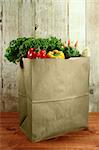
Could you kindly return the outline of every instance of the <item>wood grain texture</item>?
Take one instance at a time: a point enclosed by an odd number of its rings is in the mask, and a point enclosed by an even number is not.
[[[0,62],[2,62],[2,1],[0,1]],[[0,101],[1,99],[1,84],[2,84],[1,80],[2,76],[2,63],[0,63]]]
[[[35,1],[33,0],[19,0],[18,7],[18,27],[19,35],[20,37],[24,36],[31,37],[29,36],[34,36],[35,34]],[[16,0],[15,0],[16,2],[18,1]]]
[[[10,41],[17,38],[17,37],[28,36],[33,36],[34,34],[35,25],[34,12],[34,0],[7,0],[3,0],[3,52],[2,61],[3,67],[2,71],[3,85],[2,98],[5,103],[5,111],[17,111],[17,104],[18,99],[17,88],[17,75],[16,77],[17,72],[17,68],[18,66],[12,63],[12,64],[5,59],[7,58],[4,58],[5,50],[7,47]]]
[[[57,138],[45,141],[36,143],[34,143],[28,140],[26,136],[20,131],[19,126],[19,117],[18,113],[12,112],[8,112],[10,113],[0,113],[0,150],[99,150],[99,113],[90,113],[89,116],[89,120],[88,129],[86,129],[82,131],[78,131],[74,133],[69,133]]]
[[[4,111],[4,105],[2,104],[4,104],[2,100],[2,35],[3,37],[2,32],[2,11],[3,5],[2,0],[0,2],[0,111]]]
[[[35,36],[39,38],[39,37],[43,37],[44,38],[48,36],[48,28],[51,29],[51,24],[47,24],[50,23],[47,21],[51,21],[51,12],[50,8],[52,8],[52,6],[51,1],[41,0],[39,1],[35,1],[35,26],[36,24]],[[50,32],[49,34],[51,34]]]
[[[66,0],[59,0],[61,1],[57,0],[52,0],[52,9],[53,13],[52,17],[53,21],[53,25],[52,30],[53,28],[52,35],[53,35],[57,37],[62,39],[62,41],[66,41],[67,31],[67,26],[68,24],[67,19],[68,15],[67,17],[68,13],[67,14],[68,8],[67,10],[68,1]]]
[[[97,0],[87,0],[86,3],[86,45],[90,48],[91,52],[90,63],[90,89],[93,89],[93,93],[90,97],[90,110],[93,111],[99,111],[99,104],[98,106],[99,100],[99,48],[98,50],[99,44],[98,40],[99,38],[99,11],[96,10],[99,10],[99,1]]]
[[[17,89],[17,76],[16,78],[17,67],[15,64],[8,62],[5,57],[4,59],[5,50],[12,39],[16,39],[16,37],[29,36],[39,37],[56,36],[65,40],[66,38],[66,33],[67,25],[66,21],[67,15],[67,8],[66,4],[67,4],[66,0],[60,0],[62,1],[54,0],[48,0],[50,1],[43,0],[39,1],[33,0],[3,0],[3,27],[2,25],[3,32],[2,30],[3,37],[2,41],[3,49],[2,61],[1,61],[3,65],[2,68],[2,78],[0,78],[3,82],[2,98],[4,102],[4,110],[7,111],[17,111],[17,103],[18,98]]]
[[[74,42],[76,42],[78,39],[78,44],[80,52],[82,52],[82,51],[85,47],[85,0],[79,0],[81,1],[77,0],[69,0],[69,33],[70,39]]]
[[[99,0],[0,0],[0,21],[1,19],[0,26],[0,104],[1,102],[0,110],[11,111],[17,111],[17,102],[18,98],[17,93],[17,81],[16,76],[17,66],[7,61],[4,57],[5,50],[11,40],[19,36],[30,36],[39,37],[56,36],[60,38],[64,41],[68,39],[68,32],[70,35],[72,41],[79,40],[79,47],[81,52],[84,46],[88,46],[91,50],[90,66],[91,70],[90,77],[90,90],[92,94],[90,94],[90,111],[99,111],[99,49],[98,51],[99,43],[98,41],[99,37]],[[3,89],[1,87],[3,82]],[[2,94],[2,99],[1,97]]]
[[[4,102],[5,100],[5,109],[6,111],[10,111],[14,107],[17,100],[17,89],[16,74],[17,66],[14,64],[12,64],[9,62],[7,60],[4,56],[5,52],[5,50],[7,47],[10,41],[11,40],[16,39],[14,38],[18,37],[18,1],[14,0],[3,0],[3,32],[2,30],[3,34],[3,39],[2,43],[3,45],[3,49],[2,62],[3,66],[2,71],[3,85],[2,98]],[[15,109],[16,110],[17,110],[16,106]]]
[[[39,0],[41,1],[36,1],[36,6],[35,4],[36,10],[36,14],[35,21],[37,26],[37,30],[35,32],[36,37],[40,37],[57,36],[59,38],[63,39],[61,40],[66,40],[67,24],[67,1],[65,0],[60,0],[62,1],[56,0],[48,0],[50,1],[43,0]]]

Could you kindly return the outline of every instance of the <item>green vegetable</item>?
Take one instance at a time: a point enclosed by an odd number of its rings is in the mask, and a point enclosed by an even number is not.
[[[64,51],[65,57],[65,58],[76,57],[80,57],[81,56],[77,48],[71,47],[72,46],[67,46],[66,48],[65,46],[63,53]]]
[[[18,61],[19,59],[21,56],[20,57],[20,53],[19,49],[20,45],[22,45],[23,42],[27,40],[28,39],[24,37],[22,38],[17,38],[16,40],[12,40],[9,45],[9,46],[6,50],[5,57],[11,62],[16,63],[17,59]]]
[[[16,63],[20,61],[20,59],[24,57],[24,59],[27,55],[28,50],[31,48],[35,48],[39,50],[41,49],[45,49],[46,51],[47,52],[55,50],[53,49],[61,50],[61,48],[62,44],[61,39],[57,39],[56,37],[52,37],[44,39],[42,38],[35,38],[31,37],[29,38],[24,37],[20,38],[17,38],[17,39],[10,42],[9,46],[6,50],[5,57],[11,62]]]
[[[9,44],[8,48],[6,50],[5,57],[11,62],[16,63],[20,61],[23,57],[26,58],[27,56],[28,50],[31,48],[35,48],[36,50],[36,52],[38,52],[43,49],[44,50],[46,51],[46,55],[49,51],[52,51],[56,49],[59,51],[61,51],[65,54],[65,58],[75,57],[79,57],[80,55],[80,54],[77,48],[77,43],[79,42],[76,42],[74,46],[71,46],[71,43],[69,39],[68,44],[68,45],[62,43],[61,41],[62,40],[55,37],[43,38],[35,38],[31,37],[27,38],[26,37],[22,37],[20,38],[15,39],[17,40],[12,40]]]

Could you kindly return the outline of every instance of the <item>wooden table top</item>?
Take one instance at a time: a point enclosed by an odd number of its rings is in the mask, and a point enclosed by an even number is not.
[[[34,143],[28,140],[28,138],[20,131],[19,126],[19,117],[17,112],[2,112],[4,113],[0,113],[0,150],[99,150],[99,113],[89,113],[89,122],[88,129],[82,131],[78,131],[74,133],[70,133],[65,135],[66,136],[59,137],[55,139],[45,141],[37,143]]]

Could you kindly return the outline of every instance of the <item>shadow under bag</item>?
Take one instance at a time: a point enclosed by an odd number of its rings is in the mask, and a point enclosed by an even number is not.
[[[20,125],[21,130],[28,136],[28,138],[35,142],[56,137],[72,131],[79,130],[84,128],[87,127],[88,120],[89,98],[89,58],[85,57],[77,57],[79,58],[61,59],[37,59],[33,60],[27,59],[23,59],[23,68],[19,67],[18,72],[18,83],[19,81],[18,87],[19,103]]]

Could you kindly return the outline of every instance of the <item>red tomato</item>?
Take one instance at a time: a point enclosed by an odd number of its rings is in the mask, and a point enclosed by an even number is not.
[[[30,48],[27,54],[27,58],[33,59],[38,58],[43,58],[41,59],[45,58],[48,58],[46,54],[46,50],[43,49],[38,52],[35,51],[35,48]]]
[[[42,54],[41,56],[42,60],[44,58],[46,58],[46,54]]]
[[[40,52],[41,56],[41,58],[46,58],[46,52],[43,48]]]
[[[33,53],[30,51],[28,51],[27,56],[27,58],[32,59],[33,57]]]
[[[36,52],[34,51],[35,49],[34,48],[30,48],[27,54],[27,58],[34,59],[36,58]]]
[[[40,52],[37,52],[36,55],[37,58],[41,58],[41,56]]]
[[[41,55],[46,54],[46,51],[43,49],[40,51]]]
[[[32,52],[33,56],[33,59],[35,59],[37,55],[38,54],[34,51]]]

